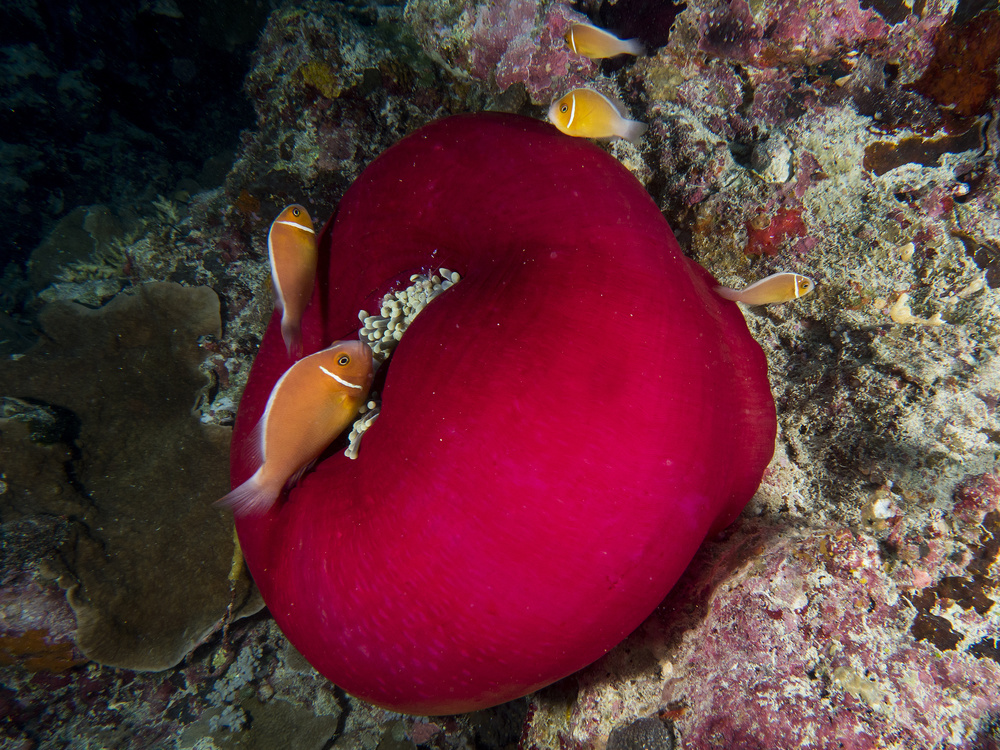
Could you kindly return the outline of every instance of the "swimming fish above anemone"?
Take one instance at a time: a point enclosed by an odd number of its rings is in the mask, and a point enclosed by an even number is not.
[[[301,205],[293,204],[284,208],[271,225],[268,237],[268,250],[275,296],[275,307],[282,310],[281,330],[289,357],[298,358],[302,351],[301,322],[303,313],[311,298],[315,281],[318,256],[316,233],[308,212]]]
[[[578,23],[571,26],[564,37],[571,50],[576,53],[592,59],[603,59],[625,54],[637,56],[644,54],[645,50],[640,42],[636,39],[623,40],[607,31],[589,24]]]
[[[231,508],[236,515],[261,515],[272,506],[289,480],[294,481],[357,416],[369,393],[374,371],[371,347],[361,341],[342,341],[298,361],[282,375],[273,388],[249,446],[260,466],[250,478],[219,501],[220,505]]]
[[[775,304],[787,302],[804,296],[812,292],[815,287],[814,281],[808,277],[799,274],[787,272],[782,272],[771,275],[752,284],[741,290],[737,290],[721,286],[715,288],[716,293],[726,299],[750,305]]]
[[[577,88],[551,103],[548,113],[549,120],[563,133],[572,136],[596,139],[605,139],[620,138],[634,142],[638,140],[647,129],[647,124],[625,118],[623,106],[603,94],[589,88]]]
[[[711,291],[718,281],[681,251],[657,204],[624,165],[590,141],[560,136],[548,123],[497,112],[453,116],[424,126],[384,152],[356,178],[318,239],[322,258],[330,257],[302,321],[305,351],[356,335],[360,312],[401,291],[414,273],[442,267],[461,273],[461,281],[438,294],[407,327],[385,368],[379,415],[367,428],[356,461],[339,451],[323,454],[313,469],[264,514],[234,517],[246,563],[281,631],[317,670],[349,694],[392,710],[423,715],[464,713],[511,700],[558,680],[599,658],[642,623],[676,584],[704,538],[731,524],[754,494],[775,447],[776,419],[764,355],[738,309]],[[234,425],[231,459],[233,487],[242,484],[259,469],[244,450],[288,361],[275,312],[257,353]]]

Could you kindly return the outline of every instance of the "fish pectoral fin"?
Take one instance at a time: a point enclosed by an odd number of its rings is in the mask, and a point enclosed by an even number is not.
[[[285,488],[290,489],[294,487],[298,483],[302,476],[316,464],[317,459],[313,459],[313,460],[305,464],[289,477],[285,484]]]

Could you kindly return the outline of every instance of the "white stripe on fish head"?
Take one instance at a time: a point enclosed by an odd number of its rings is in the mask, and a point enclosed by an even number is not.
[[[316,234],[314,229],[298,223],[297,222],[282,220],[277,220],[273,223],[285,225],[297,228],[307,232],[311,234]]]
[[[331,377],[339,383],[346,387],[362,390],[362,386],[351,383],[341,378],[321,365],[319,365],[319,368],[322,372]]]

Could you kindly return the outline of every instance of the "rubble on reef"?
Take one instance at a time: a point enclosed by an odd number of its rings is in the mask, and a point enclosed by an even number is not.
[[[518,702],[459,717],[403,717],[360,703],[316,675],[263,614],[223,624],[234,566],[232,544],[213,562],[211,616],[177,639],[146,644],[159,660],[131,663],[93,645],[54,583],[65,571],[12,552],[43,539],[104,561],[113,552],[75,530],[76,518],[125,513],[127,488],[103,486],[99,478],[64,473],[92,449],[81,429],[100,422],[56,375],[45,392],[24,385],[49,341],[18,336],[13,360],[0,362],[0,486],[5,556],[0,588],[0,709],[8,718],[0,737],[23,749],[88,740],[106,747],[266,747],[278,736],[303,748],[523,748],[527,750],[626,748],[1000,748],[1000,104],[997,84],[999,10],[977,0],[831,0],[692,0],[672,13],[655,13],[642,0],[517,0],[506,15],[480,0],[411,0],[403,5],[307,1],[273,11],[263,29],[245,86],[257,116],[222,187],[163,204],[137,230],[114,227],[115,211],[92,204],[75,210],[37,252],[27,274],[5,274],[4,291],[42,319],[97,318],[135,302],[119,296],[101,310],[82,312],[61,299],[103,304],[120,289],[155,280],[213,287],[221,301],[221,318],[192,332],[183,368],[191,378],[170,425],[190,431],[228,426],[271,307],[265,241],[268,224],[283,204],[302,201],[322,225],[353,178],[387,146],[438,116],[489,108],[542,117],[549,99],[578,84],[613,92],[650,130],[639,144],[605,144],[646,185],[688,253],[727,286],[739,287],[781,270],[815,278],[814,294],[784,305],[742,309],[766,356],[780,424],[776,452],[760,490],[737,522],[703,547],[680,582],[643,626],[595,664]],[[587,18],[654,41],[643,58],[598,62],[571,58],[560,37],[565,24]],[[207,504],[226,490],[224,469],[185,513],[220,544],[229,527]],[[90,350],[68,365],[77,381],[120,351],[114,335],[72,334]],[[114,411],[152,422],[162,419],[103,370]],[[131,532],[167,546],[162,514],[132,515]],[[152,455],[172,441],[158,426],[140,431]],[[175,480],[168,468],[149,467],[148,486]],[[150,582],[105,573],[112,589]],[[172,346],[163,328],[148,332],[149,346]],[[19,492],[28,486],[46,503],[40,511]],[[225,464],[223,439],[203,437]],[[90,605],[71,595],[77,618]],[[120,504],[101,510],[101,491]],[[188,412],[206,381],[196,417]]]

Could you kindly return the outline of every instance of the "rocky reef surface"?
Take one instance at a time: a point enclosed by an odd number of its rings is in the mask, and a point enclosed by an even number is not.
[[[220,188],[167,191],[136,220],[122,220],[121,206],[99,192],[67,210],[23,266],[8,265],[2,282],[0,424],[0,604],[0,735],[10,747],[275,747],[277,738],[303,748],[942,748],[1000,748],[1000,157],[1000,10],[983,0],[832,0],[691,0],[686,6],[630,0],[477,2],[473,0],[410,0],[404,4],[301,2],[269,14],[243,87],[256,115]],[[271,219],[287,202],[302,202],[322,222],[360,171],[384,148],[437,116],[491,108],[542,117],[550,99],[584,83],[616,96],[651,129],[641,142],[606,145],[647,186],[689,254],[729,286],[740,286],[779,270],[816,278],[817,292],[791,304],[743,309],[766,353],[780,421],[776,455],[755,498],[736,524],[705,545],[677,587],[638,631],[593,666],[522,700],[477,714],[429,719],[392,715],[353,700],[313,672],[263,613],[237,618],[256,609],[225,527],[205,507],[227,481],[224,462],[197,463],[231,419],[271,305],[264,239]],[[162,404],[140,377],[105,371],[109,359],[132,356],[113,319],[131,314],[151,322],[144,339],[180,382],[170,404]],[[587,18],[647,44],[646,57],[594,62],[571,55],[560,37],[569,23]],[[150,582],[175,569],[168,551],[200,570],[196,596],[162,599]],[[175,458],[113,484],[103,479],[128,447]],[[151,507],[140,509],[124,484],[174,482],[180,465],[199,481],[143,494]],[[171,314],[143,311],[157,295],[196,295]],[[128,634],[124,655],[86,633]],[[182,528],[216,526],[212,543],[177,532]],[[153,3],[165,19],[179,3]],[[45,370],[72,373],[73,388]]]

